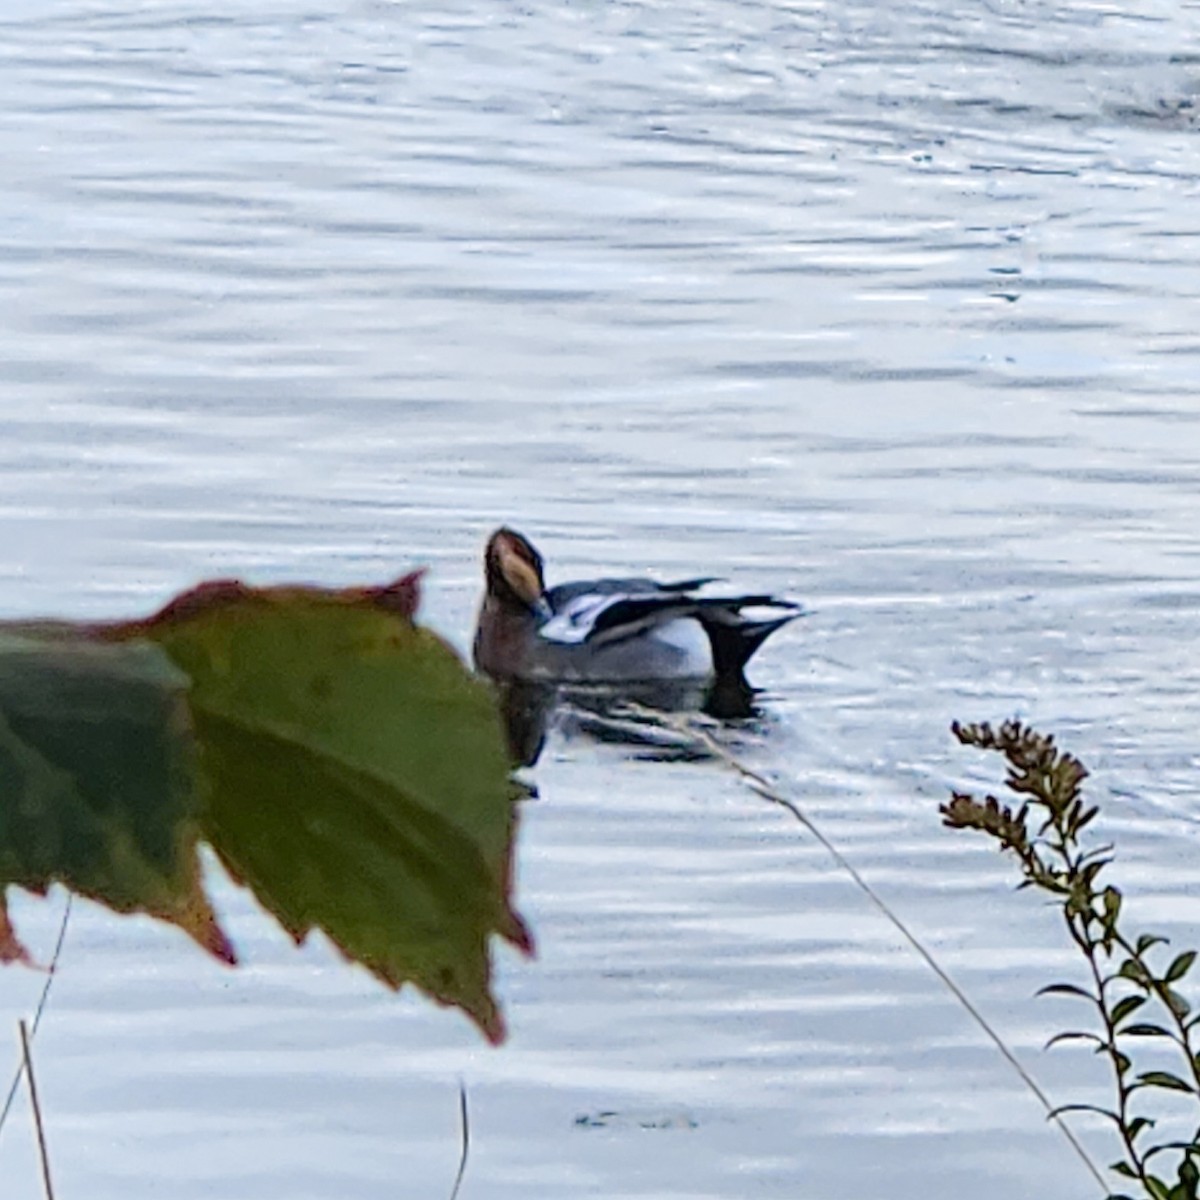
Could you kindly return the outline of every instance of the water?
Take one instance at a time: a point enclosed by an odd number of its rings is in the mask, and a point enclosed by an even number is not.
[[[1056,923],[982,843],[941,830],[935,810],[950,786],[997,776],[948,737],[950,719],[1020,715],[1053,729],[1091,765],[1134,914],[1192,944],[1200,906],[1195,860],[1200,598],[1197,282],[1200,278],[1197,4],[864,4],[346,5],[334,14],[280,3],[11,4],[0,26],[0,299],[5,315],[0,442],[1,607],[8,616],[142,613],[201,576],[376,581],[428,562],[427,619],[467,647],[487,531],[511,521],[545,552],[552,581],[600,571],[722,574],[806,600],[812,615],[771,642],[752,672],[768,694],[763,722],[734,736],[739,754],[780,779],[930,946],[1058,1100],[1102,1098],[1102,1077],[1088,1058],[1039,1050],[1077,1011],[1030,993],[1073,969]],[[458,1016],[381,991],[318,943],[297,952],[228,885],[215,885],[248,967],[224,973],[169,932],[78,905],[36,1052],[57,1186],[66,1197],[260,1197],[448,1195],[458,1158],[457,1079],[471,1096],[472,1156],[462,1197],[709,1197],[1093,1195],[1089,1179],[992,1048],[808,836],[713,763],[649,761],[621,747],[558,735],[539,764],[520,846],[520,902],[540,941],[534,963],[497,951],[511,1043],[491,1052]],[[4,1200],[41,1194],[24,1109],[0,1138]],[[60,897],[15,906],[29,941],[48,954],[62,907]],[[32,1005],[42,979],[10,969],[0,991],[8,1027]]]

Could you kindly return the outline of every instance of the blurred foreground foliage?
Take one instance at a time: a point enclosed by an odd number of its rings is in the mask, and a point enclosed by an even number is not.
[[[299,943],[315,927],[391,988],[412,982],[436,1001],[461,1007],[493,1042],[503,1039],[504,1022],[490,991],[489,937],[496,932],[527,951],[532,942],[510,898],[515,817],[506,751],[494,700],[445,643],[413,620],[419,600],[419,574],[384,587],[329,590],[307,587],[252,589],[231,580],[200,585],[144,621],[95,625],[42,622],[0,624],[0,960],[31,960],[9,921],[3,897],[11,885],[42,895],[55,881],[120,913],[142,912],[175,924],[216,957],[232,965],[237,957],[204,892],[197,851],[203,841]]]

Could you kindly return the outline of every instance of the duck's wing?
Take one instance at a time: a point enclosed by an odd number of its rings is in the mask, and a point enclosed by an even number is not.
[[[751,637],[755,649],[767,634],[799,614],[799,605],[764,594],[717,597],[698,596],[681,585],[658,586],[641,581],[624,581],[638,584],[636,591],[618,589],[616,581],[600,581],[607,586],[602,590],[585,591],[571,584],[547,594],[554,614],[539,627],[539,637],[562,644],[606,645],[636,637],[676,620],[690,618],[699,620],[713,641],[714,627],[733,638]],[[745,608],[771,609],[772,616],[757,619],[742,615]],[[686,581],[698,585],[711,580]]]
[[[690,593],[714,580],[708,577],[663,584],[648,579],[633,577],[569,582],[548,590],[544,597],[551,615],[539,626],[539,636],[547,641],[563,644],[605,644],[630,638],[680,616],[691,615],[694,599]]]
[[[578,585],[567,585],[552,590],[546,597],[553,613],[538,629],[539,638],[561,644],[580,644],[593,640],[597,624],[606,614],[615,609],[619,617],[622,607],[634,600],[628,592],[613,590],[601,591],[577,590]]]

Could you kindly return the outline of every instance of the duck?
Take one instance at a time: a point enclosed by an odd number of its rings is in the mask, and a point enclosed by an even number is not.
[[[745,686],[745,665],[769,636],[802,614],[801,605],[766,594],[704,595],[719,577],[707,576],[663,583],[644,578],[609,578],[570,582],[546,588],[543,556],[524,535],[505,525],[491,533],[484,554],[485,590],[472,646],[476,669],[495,680],[571,684],[612,684],[677,680],[705,680],[708,684]]]

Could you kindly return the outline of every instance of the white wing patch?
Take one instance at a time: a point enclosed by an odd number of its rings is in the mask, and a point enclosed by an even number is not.
[[[586,640],[600,614],[617,602],[628,598],[622,594],[609,595],[585,594],[574,598],[550,619],[539,627],[538,633],[541,638],[562,644],[580,644]]]

